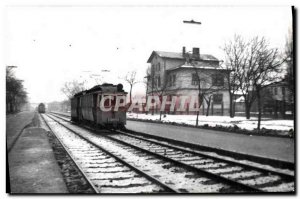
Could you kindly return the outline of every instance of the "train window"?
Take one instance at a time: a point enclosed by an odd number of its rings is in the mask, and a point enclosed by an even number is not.
[[[120,98],[120,104],[123,104],[125,100],[122,98]]]
[[[116,96],[112,96],[111,103],[112,106],[115,106],[116,100]]]
[[[104,106],[110,106],[110,99],[106,99],[105,103],[104,101]]]
[[[109,101],[111,100],[106,98],[104,102],[104,105],[105,107],[110,106],[111,102]],[[103,96],[106,97],[108,96]]]

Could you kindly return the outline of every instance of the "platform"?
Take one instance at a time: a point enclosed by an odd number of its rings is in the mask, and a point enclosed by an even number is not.
[[[27,193],[25,194],[40,193],[68,193],[68,192],[58,165],[55,158],[46,133],[47,133],[43,128],[35,127],[28,127],[30,128],[25,128],[11,150],[7,155],[9,166],[8,170],[10,179],[10,193],[15,194],[20,194]],[[33,115],[33,113],[19,113],[14,117],[10,117],[7,123],[12,128],[7,128],[7,137],[12,138],[17,134],[14,130],[25,127],[28,123],[29,115]],[[13,128],[14,126],[18,128]]]
[[[16,114],[12,114],[6,117],[6,136],[7,146],[7,150],[11,150],[12,146],[13,146],[14,142],[20,134],[23,129],[31,123],[32,123],[34,116],[34,112],[29,111],[25,111]]]

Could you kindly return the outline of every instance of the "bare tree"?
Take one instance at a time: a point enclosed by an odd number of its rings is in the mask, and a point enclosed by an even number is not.
[[[69,99],[73,97],[76,93],[86,90],[85,83],[83,82],[79,82],[76,80],[74,80],[70,82],[65,82],[62,88],[61,87],[61,92],[65,94]]]
[[[268,44],[264,38],[262,38],[258,41],[259,46],[257,54],[257,62],[250,71],[251,75],[251,81],[253,85],[253,87],[256,93],[258,109],[258,121],[257,130],[259,131],[260,129],[262,109],[261,97],[262,89],[268,85],[268,84],[273,83],[278,81],[282,78],[280,74],[281,74],[282,69],[281,67],[282,63],[286,60],[279,59],[278,53],[278,49],[274,49],[270,48]]]
[[[197,68],[192,62],[190,63],[193,65],[194,73],[194,77],[192,77],[192,81],[195,81],[194,85],[197,85],[197,90],[198,94],[197,99],[198,99],[196,115],[196,126],[198,126],[199,122],[200,107],[203,105],[203,101],[205,100],[207,104],[206,116],[208,116],[212,97],[213,97],[213,94],[219,91],[224,88],[224,80],[223,82],[222,77],[224,77],[224,73],[220,71],[216,70],[212,70],[212,71],[205,69],[201,69]],[[220,81],[215,84],[211,78],[215,75],[219,75],[217,81]]]
[[[158,89],[155,89],[156,85],[154,84],[156,84],[155,69],[153,65],[152,65],[148,67],[146,71],[146,79],[147,77],[146,82],[147,80],[146,84],[147,88],[146,90],[147,90],[146,94],[151,93],[152,97],[154,95],[154,91]],[[152,110],[152,115],[154,115],[154,107]],[[148,96],[146,96],[146,99],[147,100],[148,100]],[[147,101],[146,102],[147,105]],[[150,91],[149,90],[150,88]]]
[[[146,97],[146,105],[148,101],[149,84],[150,83],[151,71],[151,66],[148,66],[146,70],[146,75],[143,80],[144,85],[145,83],[146,91],[145,95]],[[148,114],[148,112],[145,113]]]
[[[150,80],[149,80],[151,76],[151,67],[149,67],[151,66],[147,67],[146,71],[146,75],[143,81],[144,85],[145,83],[146,91],[146,96],[147,96],[149,89],[148,91],[149,87],[149,84]]]
[[[247,45],[240,35],[235,35],[233,41],[226,42],[223,48],[226,58],[224,67],[223,65],[222,67],[228,71],[225,73],[225,77],[227,84],[229,96],[229,103],[230,101],[229,108],[230,116],[232,119],[235,115],[235,111],[234,113],[235,108],[234,97],[236,93],[239,89],[240,82],[239,81],[239,77],[242,73],[243,68],[245,68],[245,52]]]
[[[154,86],[153,90],[154,89],[156,94],[159,98],[160,102],[161,105],[162,103],[163,97],[166,93],[168,89],[167,75],[165,74],[161,82],[160,75],[159,78],[154,78],[154,82],[155,81],[153,85],[154,85]],[[161,119],[163,112],[164,111],[160,110],[160,115],[159,119],[161,122]],[[165,112],[164,113],[165,115]]]
[[[242,95],[244,98],[246,118],[249,119],[250,117],[250,111],[253,103],[256,99],[257,95],[254,91],[253,78],[254,72],[258,63],[259,59],[259,53],[264,43],[264,39],[260,39],[257,37],[255,37],[246,43],[240,36],[235,36],[234,40],[230,45],[229,41],[229,47],[231,44],[232,50],[228,47],[226,51],[230,53],[227,56],[227,63],[232,64],[231,66],[234,71],[234,76],[229,76],[231,84],[229,83],[231,90],[230,92],[231,94],[233,89],[237,89],[242,92]]]
[[[238,74],[239,89],[241,91],[245,101],[245,106],[246,118],[250,120],[250,113],[252,105],[256,99],[256,93],[254,92],[253,77],[254,73],[253,72],[256,67],[258,63],[260,47],[261,49],[263,40],[262,42],[258,37],[255,37],[245,44],[245,49],[244,54],[241,61],[242,63],[242,67]]]
[[[139,82],[136,80],[136,71],[131,71],[129,72],[128,72],[126,76],[125,75],[124,79],[130,86],[130,106],[132,103],[132,92],[133,86],[137,83]]]

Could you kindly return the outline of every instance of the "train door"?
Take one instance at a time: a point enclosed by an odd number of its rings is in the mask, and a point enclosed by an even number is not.
[[[81,105],[80,100],[81,102],[81,97],[76,97],[76,101],[77,105],[76,103],[76,109],[78,120],[81,121],[82,119]]]
[[[116,118],[116,114],[114,110],[116,103],[116,96],[112,95],[111,102],[111,111],[112,117],[111,115],[112,119],[114,119]]]
[[[93,115],[94,123],[97,123],[97,98],[98,94],[93,94],[93,105],[92,109]]]

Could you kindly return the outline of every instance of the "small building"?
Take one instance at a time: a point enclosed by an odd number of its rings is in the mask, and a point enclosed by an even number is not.
[[[263,110],[265,114],[273,115],[276,119],[278,117],[287,118],[292,117],[294,113],[294,96],[292,95],[287,82],[283,81],[279,81],[281,82],[277,82],[270,84],[264,88],[264,91]]]
[[[262,115],[266,117],[281,118],[292,118],[294,113],[294,97],[291,92],[289,88],[288,83],[284,81],[275,82],[265,86],[261,92]],[[235,93],[234,107],[236,115],[244,115],[245,111],[244,97],[239,93]],[[252,104],[251,109],[252,115],[256,116],[258,112],[257,101],[256,99]],[[255,92],[254,90],[249,92]]]
[[[198,96],[199,92],[199,83],[201,92],[204,93],[202,101],[201,114],[207,114],[207,107],[210,115],[225,115],[229,114],[229,95],[226,82],[225,75],[229,71],[220,66],[220,60],[209,54],[200,54],[199,48],[193,48],[192,53],[187,53],[184,46],[181,53],[175,52],[171,52],[153,51],[148,59],[147,63],[151,64],[150,68],[150,72],[147,77],[147,95],[157,95],[161,94],[171,96]],[[194,114],[196,113],[187,111],[180,114]],[[158,107],[154,110],[157,111]],[[173,112],[177,114],[176,111]]]

